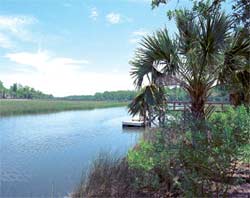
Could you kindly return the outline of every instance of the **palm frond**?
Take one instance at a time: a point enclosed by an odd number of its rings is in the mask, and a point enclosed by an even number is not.
[[[170,38],[166,29],[157,31],[157,32],[151,36],[144,37],[140,44],[142,46],[137,49],[134,58],[130,63],[132,66],[131,75],[134,80],[135,85],[138,87],[142,86],[143,79],[146,75],[150,74],[153,81],[158,77],[156,76],[165,73],[174,73],[178,68],[178,59],[177,52],[176,48]]]
[[[129,113],[133,116],[137,115],[138,114],[144,115],[147,110],[148,112],[150,107],[151,107],[160,105],[164,103],[166,99],[165,97],[164,90],[158,87],[154,84],[150,84],[152,85],[148,85],[141,89],[141,90],[134,99],[128,106],[129,110]]]

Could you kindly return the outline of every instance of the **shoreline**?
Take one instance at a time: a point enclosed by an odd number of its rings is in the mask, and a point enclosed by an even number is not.
[[[57,100],[39,100],[9,99],[1,99],[0,102],[0,118],[7,117],[24,115],[45,114],[60,112],[66,111],[83,110],[88,110],[104,108],[119,107],[127,106],[128,102],[106,101],[79,101]]]

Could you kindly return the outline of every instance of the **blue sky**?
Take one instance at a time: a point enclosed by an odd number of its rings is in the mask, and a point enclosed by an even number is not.
[[[91,94],[108,90],[120,90],[133,89],[132,79],[129,75],[130,68],[129,61],[133,55],[135,49],[138,45],[139,39],[143,36],[150,33],[159,28],[167,27],[172,34],[175,30],[175,24],[167,20],[166,13],[167,8],[174,8],[177,6],[176,1],[170,1],[169,5],[152,10],[150,4],[151,0],[0,0],[0,78],[7,87],[16,82],[33,87],[46,93],[50,93],[56,96]],[[184,4],[188,5],[188,0],[184,0]]]

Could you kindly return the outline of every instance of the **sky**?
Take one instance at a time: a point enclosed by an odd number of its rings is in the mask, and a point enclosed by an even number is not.
[[[129,63],[140,40],[144,36],[150,34],[157,29],[166,27],[172,35],[176,31],[174,23],[168,20],[166,14],[166,10],[170,8],[173,9],[178,7],[177,1],[170,1],[169,5],[152,10],[151,7],[151,0],[0,0],[0,79],[7,88],[14,83],[18,83],[32,87],[45,93],[57,96],[94,94],[96,92],[119,90],[130,90],[134,89],[133,82],[129,74],[131,67]],[[188,0],[183,0],[182,5],[188,6]]]

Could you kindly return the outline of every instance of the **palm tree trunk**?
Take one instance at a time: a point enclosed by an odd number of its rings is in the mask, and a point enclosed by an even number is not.
[[[191,102],[191,110],[193,118],[193,119],[201,121],[205,119],[205,100],[201,97],[196,97],[198,98],[194,98]]]
[[[194,120],[198,120],[201,121],[205,119],[205,103],[207,99],[207,88],[203,83],[199,83],[195,82],[193,87],[192,85],[186,89],[188,90],[191,100],[191,110],[192,116]]]
[[[202,84],[195,83],[196,86],[194,87],[189,87],[189,89],[188,89],[191,100],[191,117],[190,121],[192,134],[192,143],[193,147],[196,147],[197,143],[195,138],[196,134],[200,132],[204,133],[206,132],[205,121],[205,103],[207,99],[207,89]]]
[[[152,114],[150,106],[148,109],[148,126],[151,127],[152,119]]]

